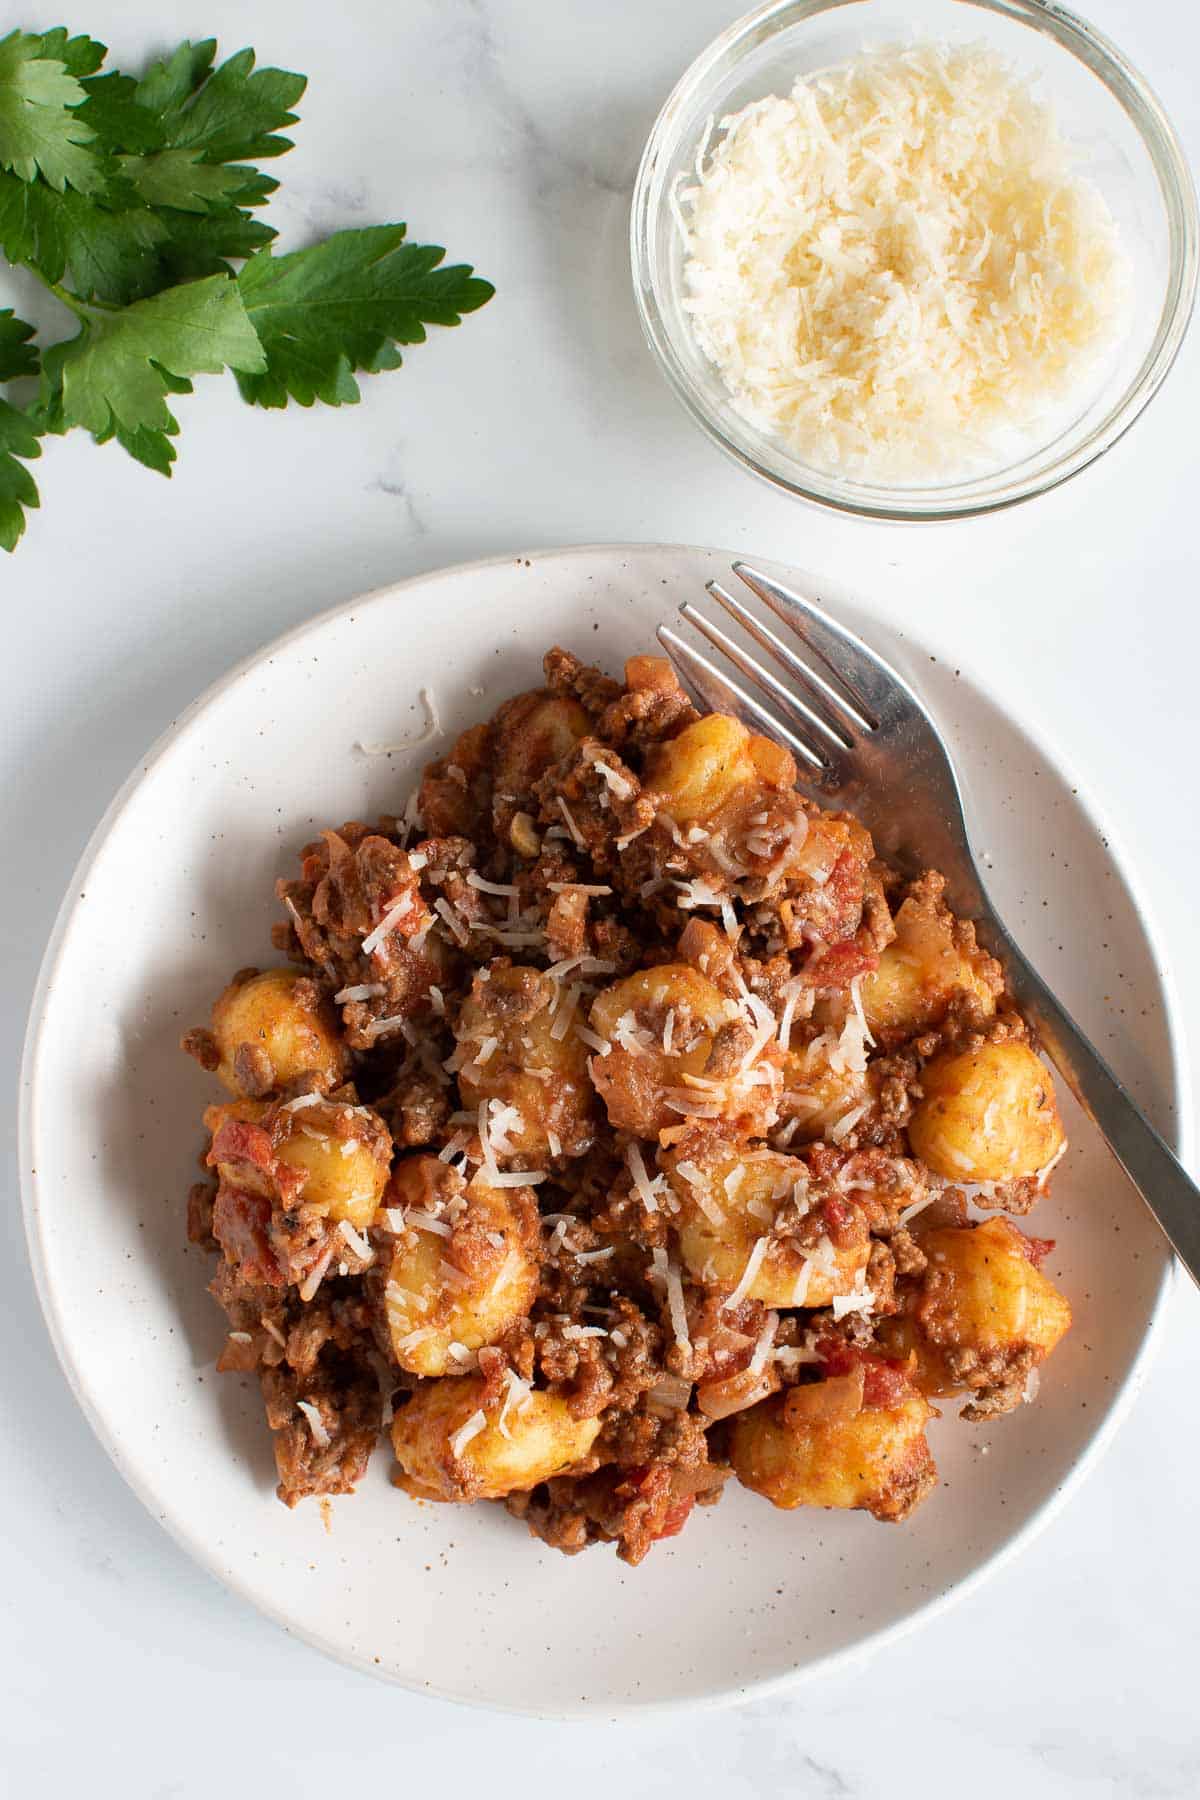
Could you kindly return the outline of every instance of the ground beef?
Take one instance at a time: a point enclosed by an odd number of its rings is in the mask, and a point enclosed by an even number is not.
[[[598,720],[612,703],[620,698],[622,691],[620,684],[561,648],[555,647],[546,654],[543,663],[547,685],[553,693],[570,696],[576,699],[592,717]]]
[[[979,1422],[1011,1412],[1022,1403],[1036,1359],[1030,1348],[1006,1349],[983,1355],[971,1348],[951,1347],[944,1352],[947,1365],[955,1379],[971,1390],[972,1398],[959,1415],[970,1422]]]
[[[402,1148],[414,1148],[439,1143],[447,1134],[447,1125],[453,1106],[446,1084],[418,1067],[403,1068],[390,1091],[376,1101],[376,1107],[389,1129],[394,1143]]]
[[[216,1252],[220,1247],[213,1231],[213,1214],[217,1189],[215,1183],[195,1183],[189,1190],[187,1208],[187,1237],[189,1242],[211,1252]]]
[[[207,1071],[211,1073],[215,1072],[219,1066],[220,1056],[213,1033],[206,1028],[193,1028],[185,1033],[181,1041],[181,1048],[192,1057]]]
[[[347,1358],[332,1358],[301,1377],[284,1368],[263,1369],[260,1375],[268,1425],[274,1434],[275,1459],[279,1476],[278,1497],[290,1507],[307,1496],[349,1494],[363,1475],[378,1436],[382,1412],[381,1396],[374,1371]],[[300,1410],[301,1401],[317,1410],[319,1426]],[[329,1438],[327,1443],[318,1442],[319,1435]]]

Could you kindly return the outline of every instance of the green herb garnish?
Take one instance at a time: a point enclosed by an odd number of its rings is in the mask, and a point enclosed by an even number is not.
[[[421,343],[428,324],[452,326],[490,299],[494,288],[464,265],[442,266],[443,249],[408,243],[403,223],[341,231],[303,250],[274,256],[275,231],[255,214],[279,184],[255,165],[286,152],[306,78],[276,68],[256,69],[254,53],[245,49],[214,68],[216,41],[187,42],[136,79],[116,71],[101,73],[106,47],[60,28],[36,35],[17,31],[0,40],[0,247],[10,262],[30,269],[76,317],[77,335],[38,350],[31,325],[0,310],[0,384],[39,375],[38,394],[23,408],[0,398],[0,547],[14,550],[39,493],[27,464],[40,456],[40,437],[81,427],[101,443],[114,439],[145,466],[170,476],[178,425],[167,398],[191,392],[191,376],[232,369],[245,400],[263,407],[355,403],[360,397],[355,375],[400,367],[399,345]]]

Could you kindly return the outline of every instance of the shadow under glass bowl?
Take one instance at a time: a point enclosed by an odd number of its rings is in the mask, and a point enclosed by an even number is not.
[[[1152,90],[1107,38],[1066,9],[1032,0],[771,0],[724,31],[691,65],[658,115],[640,164],[632,205],[631,248],[635,294],[646,337],[667,380],[691,416],[724,452],[781,490],[849,513],[895,520],[939,520],[996,510],[1046,491],[1098,459],[1132,425],[1165,379],[1186,332],[1196,294],[1199,229],[1193,180],[1177,135]],[[903,484],[878,482],[821,469],[739,415],[717,371],[695,344],[686,315],[685,248],[671,197],[693,175],[715,122],[768,94],[788,92],[797,78],[839,64],[869,48],[921,40],[986,46],[998,52],[1051,105],[1079,172],[1100,190],[1112,214],[1129,270],[1130,292],[1119,338],[1066,401],[1044,420],[1036,446],[959,477]]]

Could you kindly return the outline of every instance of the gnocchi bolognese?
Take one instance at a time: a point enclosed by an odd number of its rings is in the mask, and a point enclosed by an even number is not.
[[[1043,1195],[1066,1146],[1051,1074],[969,922],[952,915],[936,871],[910,881],[880,860],[863,826],[802,796],[790,753],[723,714],[699,716],[665,660],[633,656],[619,682],[558,648],[545,657],[545,682],[461,735],[394,815],[324,830],[278,887],[277,967],[239,971],[183,1046],[227,1091],[205,1111],[207,1176],[189,1195],[188,1235],[217,1259],[211,1288],[230,1326],[218,1367],[258,1376],[285,1503],[351,1491],[385,1435],[398,1491],[427,1501],[502,1503],[540,1539],[569,1553],[606,1541],[633,1564],[735,1480],[781,1508],[840,1507],[902,1521],[936,1485],[927,1424],[953,1398],[969,1420],[995,1419],[1031,1396],[1037,1371],[1071,1324],[1070,1304],[1041,1267],[1053,1246],[1013,1223]]]

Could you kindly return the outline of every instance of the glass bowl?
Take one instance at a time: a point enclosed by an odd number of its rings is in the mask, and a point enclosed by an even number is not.
[[[676,396],[720,448],[779,489],[850,513],[882,519],[936,520],[993,511],[1048,490],[1093,462],[1129,428],[1158,389],[1175,359],[1190,318],[1197,282],[1198,222],[1195,188],[1177,135],[1147,83],[1102,34],[1062,7],[1035,0],[770,0],[721,34],[686,71],[654,124],[640,165],[632,205],[631,242],[635,295],[647,339]],[[910,483],[876,482],[812,465],[738,415],[717,371],[693,341],[685,309],[684,247],[673,201],[676,186],[693,177],[714,122],[771,93],[787,93],[797,77],[845,61],[868,47],[931,40],[993,48],[1051,105],[1079,172],[1101,191],[1114,218],[1129,269],[1130,289],[1121,336],[1060,408],[1016,452],[957,477]]]

